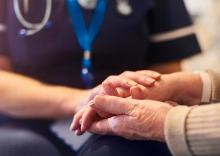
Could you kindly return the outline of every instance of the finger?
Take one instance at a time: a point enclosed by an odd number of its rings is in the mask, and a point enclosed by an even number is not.
[[[88,131],[96,134],[100,134],[104,135],[108,134],[109,135],[113,135],[113,132],[111,127],[110,126],[111,118],[107,118],[109,119],[104,119],[93,123],[89,129]]]
[[[153,98],[150,93],[151,90],[147,87],[140,85],[135,86],[137,87],[132,87],[130,90],[131,97],[134,99],[145,99],[149,98],[151,99]]]
[[[90,96],[89,97],[89,101],[93,99],[94,99],[95,96],[98,95],[102,94],[103,92],[101,85],[98,85],[98,86],[91,90]]]
[[[118,87],[120,88],[116,88],[117,92],[118,92],[118,96],[121,97],[126,98],[130,96],[130,89],[122,88]]]
[[[143,74],[142,72],[130,72],[128,71],[121,74],[121,75],[134,81],[139,84],[141,84],[145,86],[152,86],[156,80],[155,79],[151,77],[151,75],[147,73]]]
[[[85,133],[81,131],[81,128],[79,128],[74,131],[75,133],[75,135],[79,136],[84,134]]]
[[[93,123],[89,129],[90,132],[98,134],[107,135],[105,134],[112,135],[116,135],[120,136],[125,137],[129,136],[130,130],[127,125],[129,125],[125,123],[129,122],[129,124],[131,124],[130,119],[131,121],[131,117],[126,115],[119,115],[121,116],[116,116],[106,119],[98,121]]]
[[[106,79],[103,83],[106,84],[110,85],[111,87],[118,88],[116,87],[128,88],[128,89],[133,86],[134,86],[138,84],[134,81],[130,79],[120,75],[121,76],[111,76]]]
[[[107,113],[115,115],[129,114],[129,113],[133,107],[133,105],[128,103],[132,102],[132,99],[128,99],[112,96],[96,96],[95,100],[94,98],[94,103],[90,105],[91,107]]]
[[[171,101],[164,101],[167,103],[173,106],[177,106],[179,104],[177,102]]]
[[[145,94],[139,86],[135,86],[131,88],[130,91],[131,97],[134,99],[145,99]]]
[[[76,114],[75,115],[73,118],[73,120],[70,127],[70,130],[73,131],[80,127],[80,122],[79,122],[83,114],[83,112],[81,111]]]
[[[123,97],[125,98],[129,96],[130,96],[130,89],[119,87],[115,88],[117,87],[110,85],[112,84],[104,83],[102,84],[104,92],[108,95],[115,96]]]
[[[112,116],[111,114],[108,114],[99,110],[93,109],[93,108],[88,106],[88,108],[86,108],[80,120],[81,130],[83,132],[84,132],[90,127],[92,123],[98,119],[99,117],[102,118],[108,118]],[[90,101],[90,105],[94,103],[94,101]]]
[[[102,83],[102,86],[104,91],[107,95],[118,96],[118,93],[116,87],[112,87],[111,84],[105,83],[106,82]]]
[[[97,115],[95,110],[90,107],[88,107],[84,112],[82,116],[82,118],[81,131],[84,132],[90,127],[93,121],[95,121],[95,116]]]
[[[80,121],[85,110],[87,106],[86,106],[79,111],[79,112],[74,115],[73,120],[70,127],[70,130],[75,130],[79,128],[80,127],[81,127]],[[91,102],[90,100],[89,105]]]
[[[155,71],[149,70],[142,70],[138,71],[135,71],[140,74],[147,75],[152,78],[156,80],[159,80],[160,79],[162,75],[159,73]]]
[[[97,120],[101,118],[102,119],[104,119],[112,117],[113,115],[109,113],[104,112],[100,110],[93,107],[94,108],[90,107],[94,110],[95,110],[95,111],[97,114],[98,115],[96,119],[97,119]]]

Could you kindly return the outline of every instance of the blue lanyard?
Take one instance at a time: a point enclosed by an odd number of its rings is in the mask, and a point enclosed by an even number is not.
[[[93,76],[91,70],[92,66],[91,59],[91,53],[93,44],[96,37],[101,28],[104,19],[107,6],[107,0],[97,0],[97,5],[94,11],[91,22],[88,28],[87,28],[85,20],[83,16],[83,12],[78,2],[78,0],[66,0],[67,2],[68,10],[71,21],[73,28],[80,46],[84,52],[84,56],[82,62],[82,67],[81,76],[83,81],[86,88],[91,88],[92,86]]]

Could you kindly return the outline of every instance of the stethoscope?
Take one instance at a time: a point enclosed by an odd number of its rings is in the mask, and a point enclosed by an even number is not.
[[[46,9],[45,13],[41,22],[37,23],[32,23],[26,20],[22,14],[19,3],[19,0],[13,0],[13,5],[15,14],[18,20],[23,27],[24,28],[19,31],[19,35],[22,37],[29,36],[33,35],[37,33],[43,29],[48,25],[50,24],[49,20],[52,12],[52,0],[46,0]],[[122,15],[127,16],[129,15],[133,12],[132,7],[130,4],[129,0],[116,0],[117,6],[117,11]],[[79,4],[84,8],[90,10],[94,9],[96,6],[97,0],[78,0]],[[25,12],[27,13],[29,8],[29,0],[23,0],[24,7],[23,5],[24,11]]]
[[[19,35],[23,37],[26,36],[30,36],[35,34],[42,30],[48,23],[51,15],[52,9],[52,0],[46,0],[46,10],[43,18],[41,22],[37,23],[32,23],[27,21],[22,14],[21,11],[18,0],[13,0],[13,5],[15,14],[18,20],[22,25],[24,28],[19,31]],[[24,3],[24,11],[27,12],[28,10],[29,5],[28,7],[29,0],[25,0]]]
[[[71,20],[71,24],[75,33],[75,35],[83,53],[82,63],[81,68],[81,77],[85,87],[90,89],[93,85],[94,77],[92,69],[91,53],[93,49],[93,45],[94,41],[102,26],[107,8],[108,0],[66,0],[69,15]],[[33,35],[37,33],[43,29],[48,25],[52,10],[52,0],[46,0],[46,10],[42,20],[40,23],[32,23],[27,21],[22,14],[20,8],[18,0],[13,0],[15,14],[18,20],[24,28],[19,31],[19,35],[22,37],[25,37]],[[132,12],[132,8],[128,0],[116,0],[117,6],[117,11],[121,14],[128,17]],[[82,8],[90,10],[94,8],[92,19],[89,25],[87,25],[83,16]],[[24,12],[28,12],[29,8],[29,0],[23,0],[24,7]]]

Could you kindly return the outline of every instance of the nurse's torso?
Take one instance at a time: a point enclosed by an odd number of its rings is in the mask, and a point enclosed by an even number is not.
[[[24,37],[18,36],[19,32],[23,27],[17,19],[13,7],[13,1],[8,1],[8,23],[9,27],[8,32],[8,40],[10,56],[15,70],[20,73],[34,77],[48,83],[68,85],[68,86],[83,87],[80,76],[81,64],[83,53],[74,34],[68,14],[66,4],[64,0],[52,0],[52,13],[50,19],[52,26],[44,29],[32,36]],[[125,70],[135,70],[144,68],[147,64],[148,35],[148,30],[147,15],[152,6],[150,0],[142,0],[137,2],[137,0],[129,0],[134,12],[128,16],[125,16],[119,13],[116,8],[116,0],[109,0],[108,7],[103,25],[94,43],[92,54],[93,67],[95,75],[95,84],[100,83],[107,75],[120,73]],[[23,14],[26,19],[31,22],[37,22],[41,21],[45,13],[45,0],[36,0],[34,1],[30,1],[30,6],[28,14]],[[84,10],[85,15],[88,20],[93,12]]]

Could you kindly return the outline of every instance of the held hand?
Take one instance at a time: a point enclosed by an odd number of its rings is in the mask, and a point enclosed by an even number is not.
[[[140,99],[142,99],[138,97],[143,97],[144,92],[144,88],[148,88],[153,86],[155,83],[155,82],[160,80],[161,76],[161,74],[153,71],[147,70],[141,70],[143,71],[138,71],[134,72],[130,71],[123,72],[123,73],[117,76],[111,76],[104,80],[102,84],[104,90],[108,95],[112,95],[112,92],[116,93],[114,94],[120,97],[130,97],[131,95],[131,88],[134,87],[138,87],[143,89],[141,93],[133,93],[136,98]]]
[[[138,72],[125,72],[127,73],[123,76],[135,78],[135,81],[140,83],[131,87],[130,86],[129,95],[134,99],[148,99],[162,101],[171,101],[182,104],[189,105],[196,105],[200,103],[201,102],[202,90],[202,84],[200,76],[197,74],[185,72],[179,72],[171,74],[161,75],[157,81],[155,79],[152,83],[153,85],[148,84],[148,85],[144,84],[143,79]],[[117,91],[117,87],[121,87],[125,86],[122,82],[123,79],[120,74],[119,76],[114,76],[110,77],[102,83],[109,86],[109,88],[104,88],[105,91],[108,92],[115,90]],[[145,71],[140,71],[143,72],[147,72]]]
[[[151,140],[164,141],[164,125],[166,117],[168,113],[172,108],[172,106],[166,103],[148,100],[141,100],[127,99],[118,97],[108,96],[97,96],[94,101],[95,102],[89,105],[96,111],[100,111],[114,115],[114,116],[107,118],[100,118],[95,121],[91,126],[88,131],[99,134],[105,134],[121,136],[128,139],[135,140]]]
[[[96,95],[109,95],[123,97],[130,97],[130,89],[135,86],[137,85],[142,87],[146,86],[150,87],[154,84],[156,80],[159,80],[161,75],[159,73],[151,71],[140,71],[136,72],[125,72],[118,76],[111,76],[106,79],[102,84],[92,90],[89,99],[90,100],[93,100]],[[79,135],[89,128],[93,121],[100,117],[103,118],[111,116],[111,114],[107,114],[102,112],[93,111],[91,107],[86,106],[82,109],[75,115],[72,123],[70,129],[75,131],[76,134]],[[138,83],[142,84],[143,85],[138,85]]]
[[[170,74],[164,75],[163,74],[160,80],[161,81],[156,81],[152,87],[148,87],[138,86],[140,85],[135,86],[130,89],[131,95],[134,99],[149,99],[161,101],[173,101],[177,103],[191,106],[194,105],[200,104],[201,100],[202,92],[202,82],[200,76],[197,74],[185,72],[178,72]]]

